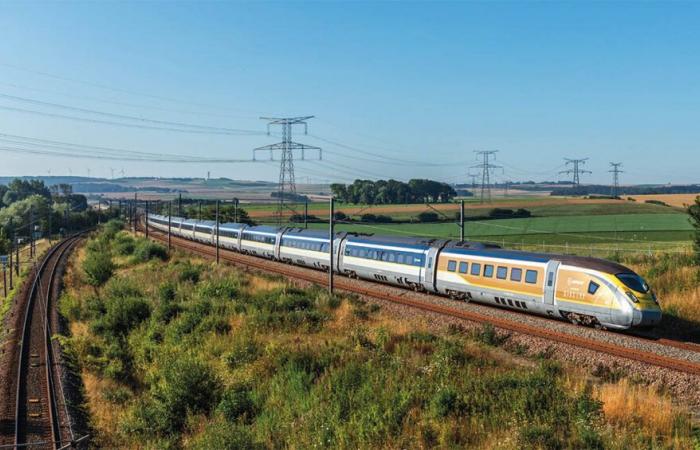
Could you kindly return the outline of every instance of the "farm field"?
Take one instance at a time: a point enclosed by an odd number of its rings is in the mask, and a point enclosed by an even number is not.
[[[638,248],[646,250],[652,243],[663,242],[665,247],[674,247],[686,245],[691,238],[692,228],[685,215],[676,213],[658,214],[624,214],[536,217],[529,218],[473,221],[466,222],[465,238],[472,240],[502,244],[526,244],[546,247],[551,245],[582,244],[615,244],[612,248]],[[459,227],[452,223],[388,224],[346,224],[337,224],[338,231],[346,231],[440,238],[459,238]],[[309,226],[325,228],[326,224],[313,224]]]
[[[465,200],[465,213],[467,217],[484,215],[493,208],[526,209],[536,216],[600,214],[609,214],[668,213],[677,209],[659,205],[636,202],[606,199],[593,199],[554,197],[531,197],[529,198],[508,198],[495,200],[489,204],[480,204],[477,199],[472,198]],[[421,212],[438,211],[446,215],[453,215],[459,211],[459,203],[445,203],[428,205],[420,204],[375,205],[336,204],[336,210],[351,216],[370,213],[388,215],[397,220],[405,220],[415,216]],[[242,206],[248,211],[251,218],[264,218],[271,217],[276,208],[276,204],[246,204]],[[328,216],[328,205],[324,203],[310,203],[308,207],[309,214],[321,217]],[[298,212],[303,213],[303,205],[293,206]],[[286,216],[292,215],[291,207]]]
[[[635,200],[639,202],[643,202],[648,200],[661,201],[669,205],[681,208],[683,208],[687,205],[694,203],[696,197],[700,194],[698,193],[693,193],[691,194],[665,194],[643,195],[632,196]]]

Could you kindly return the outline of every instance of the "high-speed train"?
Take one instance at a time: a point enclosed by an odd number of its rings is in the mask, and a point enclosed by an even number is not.
[[[377,281],[420,291],[445,295],[457,299],[489,304],[539,315],[561,318],[576,323],[610,329],[624,329],[653,326],[659,323],[662,315],[658,300],[645,281],[630,269],[615,262],[594,258],[507,250],[494,245],[441,239],[412,238],[340,232],[335,235],[332,243],[334,250],[334,270],[347,276]],[[329,270],[330,239],[327,232],[285,227],[253,226],[237,223],[221,223],[219,227],[219,247],[247,254],[312,268]],[[170,217],[148,214],[149,226],[164,231],[170,226],[171,234],[212,245],[216,245],[216,222]]]

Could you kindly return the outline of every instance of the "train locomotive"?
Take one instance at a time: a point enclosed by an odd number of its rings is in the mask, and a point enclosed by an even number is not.
[[[219,227],[219,246],[242,253],[321,270],[329,270],[330,244],[334,250],[334,270],[339,274],[386,283],[418,291],[439,294],[466,301],[472,301],[544,316],[559,318],[575,323],[603,328],[620,330],[655,326],[660,322],[662,314],[658,299],[644,280],[630,269],[618,263],[596,258],[507,250],[495,245],[442,239],[413,238],[338,232],[331,243],[328,234],[321,231],[287,227],[253,226],[237,223],[221,223]],[[170,230],[173,235],[212,245],[216,245],[216,223],[148,214],[149,226],[162,231]]]

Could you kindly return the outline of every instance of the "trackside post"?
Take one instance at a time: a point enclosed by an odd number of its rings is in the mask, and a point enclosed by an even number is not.
[[[328,285],[329,295],[333,295],[334,285],[334,221],[334,199],[331,195],[329,206],[329,254],[330,258],[329,271],[329,280]]]

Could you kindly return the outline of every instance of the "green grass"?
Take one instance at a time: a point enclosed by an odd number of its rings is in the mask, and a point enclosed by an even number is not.
[[[685,214],[632,214],[538,217],[519,219],[510,219],[475,221],[466,222],[465,237],[470,240],[516,243],[537,244],[544,242],[548,244],[581,244],[609,242],[614,243],[643,243],[665,241],[686,241],[691,238],[692,228]],[[351,231],[368,233],[413,236],[453,238],[459,238],[459,227],[453,223],[424,224],[338,224],[335,228],[339,231]],[[325,224],[311,224],[316,228],[327,228]]]

